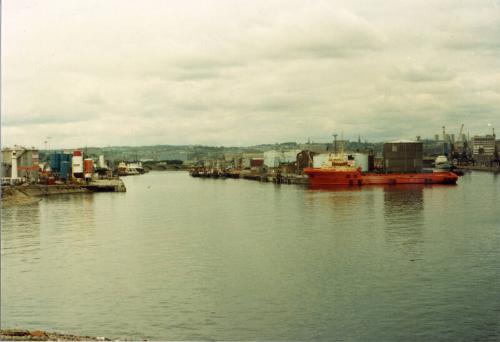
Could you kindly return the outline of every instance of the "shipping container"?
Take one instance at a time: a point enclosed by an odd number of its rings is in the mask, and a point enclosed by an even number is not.
[[[423,142],[399,141],[384,144],[383,150],[384,158],[384,167],[386,172],[396,172],[400,173],[417,172],[421,172],[423,163]]]

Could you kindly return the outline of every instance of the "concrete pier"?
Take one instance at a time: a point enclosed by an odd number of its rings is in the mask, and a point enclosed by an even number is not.
[[[94,180],[82,186],[93,192],[126,192],[126,188],[122,180],[118,178],[112,179],[100,179]]]

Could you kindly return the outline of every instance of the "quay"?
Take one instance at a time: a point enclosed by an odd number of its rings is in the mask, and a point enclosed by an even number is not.
[[[241,173],[240,177],[244,179],[253,180],[263,182],[271,182],[277,184],[303,184],[307,185],[309,182],[308,177],[304,175],[292,174],[263,174],[245,173]]]
[[[120,178],[114,178],[110,179],[97,179],[93,180],[82,186],[82,187],[93,192],[126,192],[126,188],[123,182]]]
[[[469,171],[483,171],[496,173],[500,173],[500,167],[489,166],[471,165],[457,165],[456,168],[460,170]]]
[[[190,171],[190,175],[193,177],[210,178],[233,178],[238,179],[238,178],[263,182],[271,182],[277,184],[307,184],[309,183],[307,175],[289,173],[271,172],[264,173],[254,172],[250,170],[211,170],[203,168],[195,168]]]
[[[126,188],[122,180],[118,178],[113,178],[111,179],[103,179],[93,180],[87,183],[77,184],[56,184],[52,185],[40,184],[10,185],[3,186],[1,195],[2,207],[5,207],[15,205],[24,205],[39,202],[43,197],[48,196],[66,194],[88,193],[99,192],[126,192]]]
[[[77,184],[56,184],[52,185],[38,184],[15,186],[18,190],[30,196],[44,196],[77,193],[100,192],[126,192],[125,186],[122,180],[118,178],[112,179],[99,179],[93,180],[87,183]]]

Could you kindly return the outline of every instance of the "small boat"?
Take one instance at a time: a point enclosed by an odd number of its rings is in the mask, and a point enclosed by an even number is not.
[[[442,155],[436,158],[434,164],[435,169],[439,171],[442,170],[451,171],[455,168],[454,167],[448,160],[446,156]]]
[[[117,171],[118,176],[123,176],[138,175],[142,173],[132,164],[128,164],[127,164],[124,162],[120,162],[118,166]],[[131,167],[130,165],[131,165],[133,166]]]

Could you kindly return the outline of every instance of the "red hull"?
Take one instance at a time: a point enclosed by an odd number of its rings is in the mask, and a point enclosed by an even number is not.
[[[458,178],[456,174],[449,172],[421,173],[393,173],[389,174],[367,173],[363,173],[358,170],[348,171],[339,171],[317,168],[307,168],[303,170],[309,177],[309,182],[311,186],[351,186],[374,185],[380,185],[387,184],[391,185],[402,184],[455,184]]]

